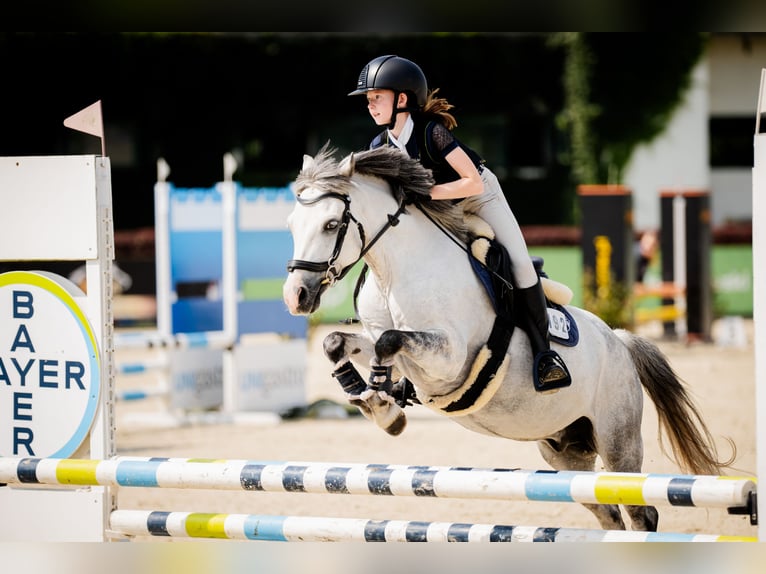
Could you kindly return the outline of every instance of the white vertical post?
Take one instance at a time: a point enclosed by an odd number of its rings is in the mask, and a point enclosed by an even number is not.
[[[114,336],[112,302],[113,293],[112,264],[115,255],[114,246],[110,160],[106,156],[95,159],[96,200],[98,223],[96,230],[99,247],[95,258],[86,261],[86,275],[88,315],[91,319],[93,330],[100,343],[102,392],[101,408],[91,428],[90,439],[90,458],[104,459],[114,457],[114,370],[113,366]]]
[[[166,161],[161,157],[157,163],[157,180],[154,190],[155,216],[155,248],[157,331],[163,340],[169,340],[172,334],[171,304],[170,297],[171,289],[170,251],[169,240],[169,189],[170,185],[167,181],[170,169]]]
[[[680,318],[676,320],[676,332],[679,338],[685,338],[688,332],[686,318],[687,307],[686,303],[687,269],[686,226],[686,198],[679,192],[673,199],[673,243],[674,285],[678,294],[674,297],[674,304],[679,311]]]
[[[224,178],[221,186],[223,219],[222,226],[222,274],[223,330],[231,344],[235,343],[238,336],[238,330],[237,315],[239,294],[237,257],[236,224],[236,184],[233,180],[233,175],[237,167],[236,158],[230,153],[226,153],[223,158],[224,170]]]
[[[233,180],[233,175],[238,167],[234,154],[228,153],[223,156],[224,177],[221,187],[223,213],[222,232],[222,275],[223,325],[224,336],[229,342],[228,348],[223,350],[223,401],[222,410],[228,414],[237,411],[235,395],[236,397],[237,373],[234,349],[239,336],[238,313],[240,294],[238,275],[237,248],[237,201],[236,184]]]
[[[754,158],[752,200],[753,204],[752,216],[753,234],[753,268],[754,290],[753,310],[755,337],[754,341],[756,396],[756,429],[757,473],[760,484],[766,484],[766,260],[766,133],[761,133],[760,122],[761,116],[766,113],[766,68],[762,70],[756,117],[756,129],[754,139]],[[761,494],[758,498],[758,513],[759,517],[758,538],[761,542],[766,541],[766,494]]]

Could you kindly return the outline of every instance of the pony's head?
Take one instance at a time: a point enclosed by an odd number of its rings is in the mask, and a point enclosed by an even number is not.
[[[293,236],[294,258],[288,264],[288,277],[283,289],[284,299],[291,314],[307,314],[315,311],[326,288],[342,277],[392,225],[391,220],[407,213],[406,205],[417,204],[446,227],[461,236],[463,226],[462,209],[447,201],[430,201],[430,191],[434,184],[431,172],[395,148],[384,147],[350,154],[341,161],[334,159],[336,150],[324,144],[315,157],[305,155],[301,170],[292,186],[297,202],[288,219],[288,226]],[[379,214],[373,228],[358,215],[375,201],[372,212]],[[362,201],[355,211],[351,195],[355,204]]]

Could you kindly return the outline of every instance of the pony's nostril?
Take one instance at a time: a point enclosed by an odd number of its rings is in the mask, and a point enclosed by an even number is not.
[[[301,286],[296,289],[297,300],[300,306],[302,306],[306,301],[308,295],[307,294],[307,290],[302,286]]]

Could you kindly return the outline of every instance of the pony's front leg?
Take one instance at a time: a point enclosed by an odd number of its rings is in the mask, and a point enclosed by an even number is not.
[[[374,352],[375,356],[371,365],[377,364],[386,367],[391,367],[397,355],[406,359],[424,373],[429,380],[444,381],[451,381],[458,377],[466,359],[466,350],[462,347],[455,345],[455,341],[450,339],[444,331],[437,330],[429,331],[406,331],[391,329],[382,333],[375,343]]]
[[[406,417],[389,392],[390,388],[381,387],[377,385],[368,386],[351,362],[352,358],[358,364],[367,363],[376,364],[372,359],[374,355],[374,346],[368,338],[362,335],[338,332],[332,332],[324,339],[323,346],[325,354],[334,364],[333,376],[337,379],[343,389],[350,404],[357,406],[363,414],[391,435],[399,435],[406,427]],[[373,372],[371,378],[376,378]]]

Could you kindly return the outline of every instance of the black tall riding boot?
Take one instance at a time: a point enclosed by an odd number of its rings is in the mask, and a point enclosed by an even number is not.
[[[563,360],[556,351],[550,349],[548,326],[548,318],[546,300],[539,278],[538,283],[531,287],[523,289],[514,289],[514,307],[516,311],[517,323],[528,335],[534,356],[533,373],[534,386],[537,391],[545,393],[555,392],[560,388],[571,385],[571,376]]]

